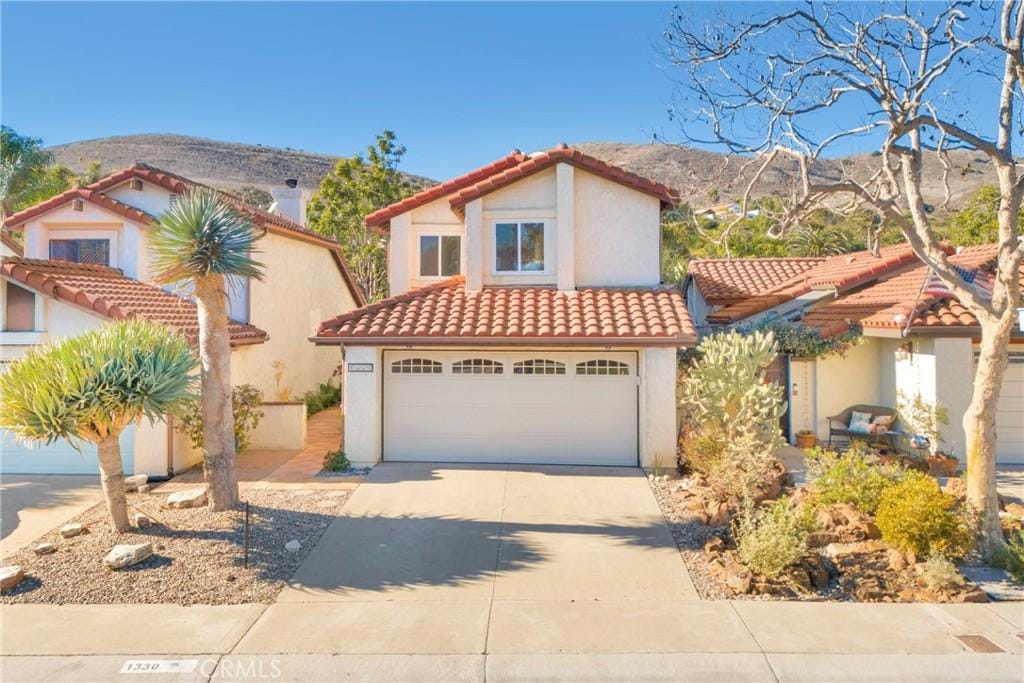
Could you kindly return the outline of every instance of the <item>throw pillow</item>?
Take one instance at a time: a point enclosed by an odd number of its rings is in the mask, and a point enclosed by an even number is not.
[[[869,433],[871,425],[871,414],[857,411],[853,411],[851,415],[850,422],[848,428],[849,431],[863,433]]]

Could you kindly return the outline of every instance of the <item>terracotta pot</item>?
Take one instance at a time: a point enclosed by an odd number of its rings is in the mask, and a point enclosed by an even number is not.
[[[959,460],[953,456],[943,455],[939,455],[929,456],[927,460],[928,464],[928,473],[933,476],[940,477],[947,477],[955,475],[959,466]]]
[[[798,433],[796,436],[796,444],[799,449],[806,449],[813,448],[816,444],[816,437],[813,433],[809,434],[802,434]]]

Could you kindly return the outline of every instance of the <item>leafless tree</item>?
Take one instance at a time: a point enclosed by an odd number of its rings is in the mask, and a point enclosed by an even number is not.
[[[999,5],[978,2],[806,4],[737,22],[722,16],[698,23],[687,6],[675,10],[665,35],[669,57],[679,77],[680,98],[674,110],[686,142],[709,144],[724,150],[756,170],[743,200],[743,213],[760,176],[779,158],[795,159],[800,171],[777,227],[780,235],[822,204],[845,209],[868,208],[881,217],[878,229],[899,229],[913,249],[980,322],[981,340],[971,403],[962,421],[967,435],[968,500],[978,513],[980,550],[989,558],[1002,543],[995,480],[995,415],[1016,308],[1020,308],[1020,267],[1024,252],[1018,224],[1024,181],[1013,147],[1021,140],[1022,40],[1024,33],[1024,0],[1009,0]],[[922,194],[923,182],[941,182],[948,192],[949,152],[960,149],[984,154],[996,170],[1000,194],[997,269],[991,298],[969,287],[949,262]],[[812,171],[816,161],[851,150],[851,146],[873,151],[870,172],[823,179]],[[925,156],[936,156],[939,177],[926,177]],[[972,99],[958,91],[970,80]],[[869,242],[877,249],[877,231]]]

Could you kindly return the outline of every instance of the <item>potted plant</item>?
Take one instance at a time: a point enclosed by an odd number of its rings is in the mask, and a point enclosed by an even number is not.
[[[924,454],[928,473],[936,477],[952,476],[958,470],[959,462],[957,458],[941,451],[941,446],[944,442],[942,436],[943,428],[949,424],[948,414],[945,407],[930,403],[919,394],[909,398],[900,392],[898,399],[901,418],[914,434],[912,441],[914,448]]]
[[[796,437],[796,444],[799,449],[809,449],[815,447],[817,441],[816,436],[810,429],[804,429],[797,432]]]

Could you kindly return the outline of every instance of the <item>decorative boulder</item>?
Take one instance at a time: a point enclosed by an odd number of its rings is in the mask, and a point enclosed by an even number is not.
[[[285,544],[286,550],[290,552],[298,552],[301,548],[301,543],[297,540],[291,540]]]
[[[24,570],[19,565],[12,565],[10,566],[0,567],[0,590],[7,590],[16,586],[25,576]]]
[[[167,501],[167,506],[171,508],[187,508],[200,507],[206,505],[207,501],[206,491],[205,487],[200,487],[169,494]]]
[[[148,480],[148,475],[144,474],[139,474],[126,477],[124,478],[126,492],[138,491],[139,487],[147,484]]]
[[[153,551],[153,547],[151,543],[143,543],[141,544],[122,544],[114,546],[108,553],[104,559],[106,566],[112,569],[121,569],[138,563],[149,557]]]
[[[151,487],[148,483],[138,486],[137,492],[141,494],[147,494],[151,491]]]
[[[57,547],[51,543],[44,542],[38,544],[33,548],[33,552],[37,555],[46,555],[54,553],[57,551]]]
[[[81,523],[69,523],[60,528],[59,533],[64,538],[71,538],[86,532],[87,530]]]
[[[145,528],[151,526],[152,522],[151,518],[146,515],[142,513],[136,513],[133,517],[134,524],[138,528]]]

